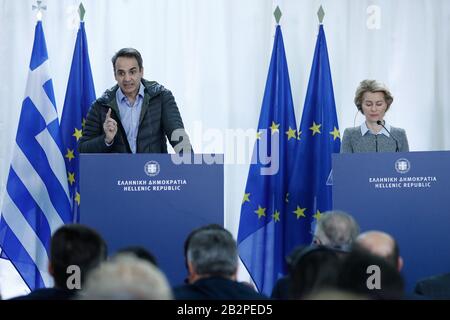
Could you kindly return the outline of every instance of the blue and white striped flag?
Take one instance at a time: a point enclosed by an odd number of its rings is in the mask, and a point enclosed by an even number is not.
[[[38,21],[35,30],[35,35],[24,101],[23,101],[7,184],[0,223],[0,244],[2,251],[1,257],[10,260],[30,290],[54,285],[52,279],[48,272],[48,262],[50,239],[53,232],[63,224],[71,221],[71,213],[68,188],[61,135],[51,78],[49,74],[49,64],[45,38],[41,21]]]

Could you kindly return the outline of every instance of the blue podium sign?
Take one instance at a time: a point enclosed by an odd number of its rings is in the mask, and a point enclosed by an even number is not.
[[[450,152],[437,152],[381,153],[333,154],[333,207],[350,213],[359,223],[362,231],[372,230],[376,229],[387,232],[393,235],[399,244],[400,253],[404,260],[403,274],[407,290],[412,291],[417,280],[433,275],[450,271],[450,255],[449,251],[450,237]]]
[[[80,209],[80,222],[96,229],[105,238],[110,254],[126,246],[139,245],[145,247],[157,257],[160,267],[166,274],[172,285],[181,284],[186,276],[183,245],[186,237],[193,229],[206,224],[215,223],[223,226],[224,218],[223,185],[223,164],[206,164],[201,161],[196,164],[175,164],[172,160],[172,156],[167,154],[81,154],[80,171],[80,192],[81,196]],[[217,160],[223,157],[215,155]]]

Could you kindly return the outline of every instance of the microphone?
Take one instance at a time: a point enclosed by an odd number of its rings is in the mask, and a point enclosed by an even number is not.
[[[394,152],[399,152],[399,148],[398,141],[390,132],[384,125],[384,121],[379,120],[378,119],[377,124],[382,126],[389,134],[395,142],[396,144],[396,151]]]

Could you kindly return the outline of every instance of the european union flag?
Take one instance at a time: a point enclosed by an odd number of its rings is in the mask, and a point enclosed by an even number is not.
[[[22,106],[10,169],[8,177],[0,224],[0,245],[2,249],[2,257],[10,260],[28,287],[32,290],[42,287],[49,287],[53,285],[53,281],[48,271],[48,260],[50,241],[52,233],[63,224],[71,222],[69,194],[63,155],[63,147],[52,82],[49,72],[48,56],[42,22],[36,24],[34,42],[25,96]]]
[[[65,99],[61,124],[64,146],[65,144],[64,158],[66,164],[73,218],[74,222],[79,222],[79,217],[80,196],[79,189],[79,155],[77,145],[78,141],[81,137],[85,122],[85,118],[91,104],[96,98],[89,58],[87,40],[83,21],[81,21],[77,35],[70,73],[67,88]]]
[[[320,25],[314,55],[302,117],[299,134],[299,146],[297,150],[295,170],[293,172],[290,188],[297,191],[292,196],[289,203],[290,210],[296,210],[296,214],[303,220],[304,228],[308,228],[306,232],[290,233],[291,238],[289,242],[293,244],[307,244],[311,242],[311,225],[317,221],[323,212],[332,209],[332,196],[331,175],[332,163],[331,154],[340,152],[340,136],[337,118],[331,74],[326,41],[323,25]]]
[[[242,203],[238,237],[238,245],[241,258],[260,292],[269,295],[275,282],[284,272],[285,243],[286,231],[291,228],[290,224],[295,215],[286,211],[290,191],[288,189],[289,178],[294,164],[295,151],[298,144],[296,123],[287,64],[281,29],[277,24],[272,54],[259,121],[256,141],[244,196]]]

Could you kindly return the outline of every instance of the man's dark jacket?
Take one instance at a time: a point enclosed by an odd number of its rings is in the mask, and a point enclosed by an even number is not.
[[[78,290],[67,290],[56,288],[44,288],[33,291],[27,295],[16,297],[9,300],[69,300],[74,299],[76,294],[77,294]]]
[[[193,284],[188,284],[173,288],[174,295],[176,300],[265,300],[269,298],[257,292],[248,285],[229,279],[217,276],[212,276],[195,281]]]
[[[450,299],[450,273],[445,273],[447,274],[442,274],[423,279],[417,282],[414,290],[416,294],[432,299]]]
[[[166,135],[176,152],[191,152],[191,147],[188,136],[187,137],[179,111],[172,93],[156,82],[142,79],[142,82],[145,88],[144,93],[144,97],[139,121],[136,151],[138,153],[167,153]],[[100,98],[95,101],[89,110],[83,131],[83,135],[79,142],[79,151],[82,153],[132,153],[125,132],[120,120],[120,114],[116,99],[116,93],[119,87],[117,85],[106,91]],[[106,114],[111,107],[111,117],[118,123],[118,131],[111,146],[105,145],[105,135],[103,129],[103,124],[106,118]],[[171,141],[172,134],[175,141]]]

